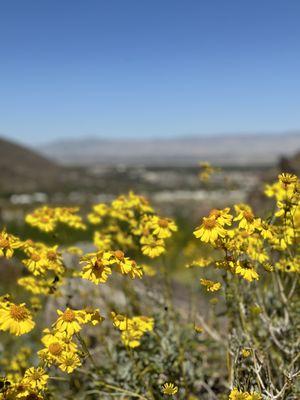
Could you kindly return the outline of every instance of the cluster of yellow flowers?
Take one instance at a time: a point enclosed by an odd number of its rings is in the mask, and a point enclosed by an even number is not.
[[[0,234],[0,257],[11,258],[16,250],[19,250],[25,257],[21,260],[23,265],[26,267],[30,275],[18,279],[18,284],[35,295],[42,294],[46,295],[50,293],[58,286],[58,282],[65,272],[65,268],[62,259],[62,255],[58,249],[58,245],[52,246],[48,246],[43,243],[35,242],[28,240],[23,241],[11,234],[10,234],[3,230]]]
[[[50,232],[54,231],[59,223],[61,223],[75,229],[86,229],[86,226],[83,222],[81,217],[76,213],[80,210],[75,207],[52,207],[44,206],[37,209],[32,213],[26,216],[26,222],[32,226],[36,227],[45,232]]]
[[[36,368],[32,367],[26,370],[22,378],[15,382],[10,383],[5,389],[4,393],[0,393],[0,400],[18,400],[16,399],[25,400],[44,400],[43,393],[47,386],[49,376],[46,372],[41,366]]]
[[[113,321],[113,325],[121,331],[121,339],[125,346],[132,348],[140,346],[143,335],[147,332],[153,331],[154,327],[154,319],[150,317],[142,316],[137,316],[130,318],[124,315],[115,313],[116,312],[111,312],[111,316]]]
[[[38,276],[43,275],[50,271],[58,275],[60,275],[64,272],[64,268],[62,260],[62,256],[58,250],[58,245],[50,247],[42,243],[35,243],[30,240],[25,242],[22,246],[22,248],[26,256],[26,258],[22,260],[22,262],[34,276]]]
[[[77,367],[81,365],[78,346],[74,339],[76,338],[80,342],[83,340],[80,335],[80,332],[83,326],[89,323],[96,325],[102,322],[104,319],[100,314],[99,309],[81,310],[75,310],[68,308],[64,312],[60,310],[57,311],[58,317],[53,325],[52,330],[46,329],[43,333],[42,341],[44,348],[37,353],[45,366],[57,365],[62,371],[69,373],[73,372]]]
[[[220,290],[221,286],[222,286],[220,282],[215,282],[207,279],[201,278],[200,280],[200,284],[205,287],[207,291],[212,292]]]
[[[133,278],[141,278],[144,272],[152,277],[156,272],[154,268],[146,265],[138,265],[132,258],[125,255],[125,251],[136,248],[151,258],[159,256],[165,249],[165,239],[169,238],[178,228],[172,220],[158,216],[143,197],[130,193],[128,196],[119,196],[110,205],[98,204],[88,216],[89,222],[99,228],[93,237],[97,251],[82,255],[82,250],[74,246],[66,249],[58,245],[50,246],[44,243],[21,239],[3,230],[0,234],[0,256],[10,259],[16,254],[24,268],[24,275],[17,280],[17,284],[36,297],[31,297],[29,308],[25,303],[15,304],[9,295],[0,297],[0,329],[16,336],[27,334],[35,328],[34,314],[42,305],[39,296],[59,295],[58,288],[73,277],[91,281],[96,284],[105,283],[110,275],[114,272]],[[40,362],[39,367],[26,369],[28,365],[19,353],[23,361],[22,368],[18,358],[11,361],[6,378],[10,384],[1,390],[0,399],[42,399],[47,390],[48,377],[47,372],[49,367],[54,366],[67,373],[71,373],[82,364],[84,358],[91,356],[80,333],[86,324],[95,325],[101,323],[104,319],[100,314],[99,309],[73,309],[69,307],[63,311],[57,310],[58,316],[51,328],[44,329],[41,340],[44,347],[37,352]],[[27,223],[45,232],[54,232],[62,223],[74,229],[85,229],[86,225],[78,214],[78,208],[52,207],[45,206],[35,210],[26,216]],[[136,316],[129,318],[112,312],[113,325],[121,331],[121,340],[126,347],[134,348],[140,346],[143,336],[154,329],[154,319],[146,316]],[[82,267],[81,271],[67,268],[64,262],[64,253],[68,253],[79,258]]]
[[[159,257],[165,251],[165,239],[171,237],[172,233],[177,231],[177,227],[173,220],[156,215],[153,209],[144,197],[135,195],[132,191],[128,196],[122,195],[110,203],[110,205],[104,204],[98,204],[93,207],[93,212],[88,215],[89,221],[97,226],[97,230],[94,236],[94,243],[99,250],[103,251],[113,248],[131,249],[135,248],[140,249],[143,254],[151,258]]]
[[[208,182],[213,174],[217,172],[218,170],[219,169],[213,166],[208,162],[204,162],[206,161],[199,163],[200,167],[200,171],[199,176],[200,181],[204,182]]]
[[[277,209],[272,220],[265,220],[255,216],[250,206],[245,204],[234,205],[234,214],[229,207],[222,209],[212,209],[208,216],[203,218],[202,223],[194,232],[195,237],[223,252],[225,258],[216,260],[202,258],[194,261],[191,265],[203,267],[213,264],[218,268],[228,271],[233,275],[237,275],[250,282],[259,279],[259,267],[266,271],[271,271],[275,268],[288,272],[300,272],[300,258],[290,250],[290,257],[273,258],[273,253],[283,251],[294,246],[299,238],[300,228],[300,184],[296,176],[291,174],[281,174],[277,183],[266,187],[266,194],[270,197],[275,197],[277,201]],[[202,278],[200,282],[209,291],[215,291],[221,289],[221,284]]]
[[[112,274],[112,267],[116,271],[124,275],[128,275],[133,279],[137,277],[141,278],[143,274],[143,270],[141,266],[138,266],[136,262],[128,257],[125,256],[124,252],[120,250],[114,251],[99,251],[95,253],[86,254],[86,255],[82,257],[80,262],[84,264],[83,270],[80,275],[84,279],[89,280],[96,284],[105,283],[110,275]]]
[[[52,330],[45,329],[43,333],[42,341],[44,348],[37,353],[44,367],[54,365],[58,366],[63,371],[69,373],[73,372],[81,363],[79,355],[79,349],[74,337],[80,342],[83,340],[80,336],[80,332],[83,326],[88,323],[95,325],[102,322],[104,318],[100,314],[99,309],[73,310],[68,308],[63,312],[58,310],[58,317],[53,325]],[[0,301],[0,329],[9,331],[12,334],[19,336],[28,333],[34,328],[35,323],[30,312],[25,306],[25,304],[14,304],[5,297]],[[46,389],[47,376],[43,368],[38,368],[29,368],[21,379],[18,375],[14,375],[7,376],[13,384],[9,388],[5,398],[0,395],[0,399],[13,399],[17,398],[24,399],[29,399],[28,395],[33,393],[39,396],[39,392]]]
[[[252,392],[252,393],[240,391],[236,388],[234,388],[231,392],[229,396],[229,400],[261,400],[262,398],[262,397],[259,393],[255,392]]]
[[[41,298],[62,292],[61,286],[72,277],[90,281],[96,285],[104,284],[116,273],[132,279],[141,278],[144,274],[152,276],[156,273],[155,268],[136,262],[132,257],[135,249],[143,256],[155,258],[166,252],[166,242],[177,229],[175,222],[156,213],[145,198],[131,193],[118,197],[109,204],[96,204],[88,216],[88,222],[95,227],[94,238],[95,251],[85,254],[76,246],[66,249],[59,245],[53,245],[21,239],[3,229],[0,233],[0,256],[9,259],[18,254],[23,270],[23,275],[17,279],[18,285],[33,295],[26,303],[13,301],[9,295],[0,296],[0,329],[18,337],[31,332],[36,326],[35,312],[42,306]],[[300,272],[300,256],[294,250],[299,241],[300,225],[300,186],[298,178],[291,174],[280,174],[277,183],[266,187],[266,196],[276,199],[276,212],[266,220],[256,216],[249,204],[236,204],[232,208],[214,209],[203,219],[199,227],[195,229],[194,236],[202,242],[204,247],[208,245],[217,252],[198,258],[188,265],[198,267],[205,271],[210,266],[223,270],[225,275],[236,282],[245,281],[251,282],[259,280],[263,274],[278,270],[291,274]],[[42,348],[38,351],[39,363],[37,367],[28,367],[24,360],[27,350],[23,350],[12,361],[6,378],[11,382],[0,391],[0,400],[41,400],[45,398],[49,376],[49,367],[55,367],[66,373],[71,373],[84,363],[85,358],[93,359],[80,333],[85,326],[100,324],[104,319],[97,308],[74,309],[69,306],[57,312],[57,318],[50,328],[44,329],[41,338]],[[86,223],[78,214],[78,208],[44,206],[27,215],[26,222],[45,232],[54,232],[61,223],[75,229],[86,229]],[[146,334],[154,330],[154,318],[142,315],[130,317],[111,311],[112,325],[119,330],[123,345],[132,349],[141,346]],[[261,400],[261,394],[254,392],[244,392],[234,388],[229,395],[229,400]],[[226,284],[201,277],[200,284],[209,292],[221,291]],[[77,257],[82,269],[69,269],[64,262],[65,252]],[[161,389],[161,393],[172,396],[179,392],[174,383],[165,383]],[[244,349],[241,354],[244,358],[249,357],[251,351]],[[200,333],[201,327],[195,326],[195,331]],[[212,173],[207,167],[206,176]]]

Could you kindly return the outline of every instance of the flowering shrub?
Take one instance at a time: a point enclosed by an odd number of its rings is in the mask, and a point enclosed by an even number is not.
[[[0,257],[10,261],[9,269],[15,264],[19,271],[16,282],[7,295],[8,283],[1,282],[0,312],[1,348],[0,370],[2,375],[0,387],[0,400],[18,399],[25,400],[62,398],[67,399],[131,398],[158,399],[170,396],[179,399],[298,399],[300,395],[299,338],[300,316],[299,278],[300,268],[299,240],[300,220],[300,186],[296,175],[280,174],[278,182],[266,187],[265,194],[276,201],[269,215],[257,216],[248,204],[238,204],[231,208],[213,209],[194,231],[195,239],[183,249],[175,245],[177,226],[174,220],[158,215],[146,199],[133,193],[118,197],[109,204],[96,204],[86,218],[81,217],[77,208],[42,206],[26,216],[26,222],[33,227],[48,234],[53,242],[38,242],[12,234],[3,229],[0,233]],[[191,268],[191,290],[185,302],[176,305],[176,290],[170,281],[171,266],[177,260],[182,261],[183,253],[188,260],[187,267]],[[67,247],[58,233],[61,226],[76,230],[93,229],[93,249],[87,244]],[[201,306],[193,300],[203,288],[201,300],[210,311],[201,313]],[[206,165],[205,180],[213,172]],[[202,296],[209,296],[209,302]]]

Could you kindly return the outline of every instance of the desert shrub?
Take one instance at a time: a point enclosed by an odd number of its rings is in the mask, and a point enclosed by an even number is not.
[[[123,398],[158,399],[170,396],[180,399],[298,399],[300,395],[299,338],[299,274],[300,270],[299,237],[300,220],[299,181],[295,175],[280,174],[278,182],[266,187],[265,194],[274,199],[274,206],[267,215],[255,215],[249,204],[238,204],[231,208],[213,209],[202,221],[185,247],[180,246],[178,227],[172,219],[160,216],[144,197],[131,193],[118,197],[108,204],[97,204],[86,217],[81,216],[77,208],[44,206],[27,215],[26,221],[32,229],[42,232],[41,240],[32,240],[3,229],[0,235],[0,255],[3,261],[0,306],[1,353],[0,366],[2,377],[0,385],[0,399],[60,399],[94,399]],[[93,233],[90,242],[70,244],[73,230]],[[172,270],[178,264],[188,284],[173,283]],[[207,181],[212,171],[204,175]]]

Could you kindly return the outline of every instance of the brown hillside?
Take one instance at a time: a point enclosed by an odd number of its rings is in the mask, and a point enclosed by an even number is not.
[[[64,168],[58,166],[53,162],[31,150],[23,146],[2,138],[0,138],[0,168],[1,172],[0,177],[0,193],[18,193],[26,191],[45,190],[49,189],[62,180],[64,173]]]

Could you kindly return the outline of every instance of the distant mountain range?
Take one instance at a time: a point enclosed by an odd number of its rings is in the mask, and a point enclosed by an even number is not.
[[[188,137],[165,139],[75,139],[62,140],[44,145],[38,148],[39,152],[61,164],[87,166],[99,164],[108,165],[122,164],[131,165],[192,165],[201,160],[209,161],[217,165],[247,166],[252,165],[271,165],[276,163],[280,156],[290,156],[300,150],[300,131],[298,132],[288,132],[280,134],[246,134]]]

